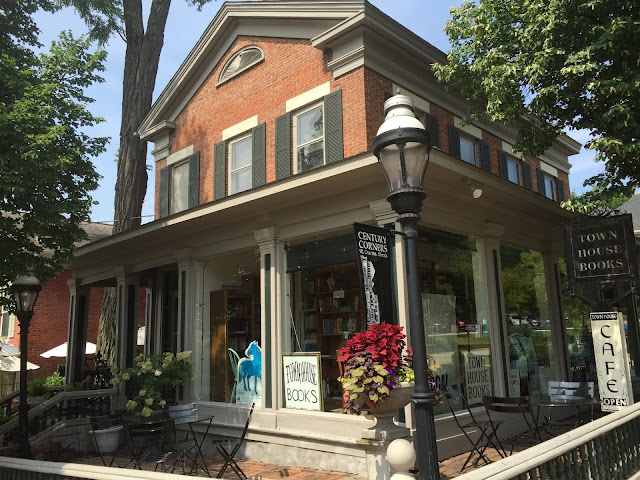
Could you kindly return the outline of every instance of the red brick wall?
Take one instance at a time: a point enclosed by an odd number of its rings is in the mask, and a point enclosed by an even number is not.
[[[329,81],[331,91],[342,90],[343,114],[344,157],[350,157],[368,150],[364,95],[365,73],[363,67],[334,80],[331,71],[327,66],[330,55],[311,46],[309,40],[254,37],[245,36],[237,39],[220,61],[211,74],[176,119],[176,127],[171,140],[171,154],[193,144],[195,151],[200,151],[200,204],[213,201],[213,155],[214,145],[221,140],[223,130],[257,114],[259,124],[266,123],[266,144],[267,182],[275,182],[275,118],[286,112],[285,101]],[[219,86],[216,86],[221,71],[228,59],[240,49],[249,45],[257,45],[264,51],[265,60]],[[156,164],[155,214],[158,218],[158,171],[166,165],[163,160]]]

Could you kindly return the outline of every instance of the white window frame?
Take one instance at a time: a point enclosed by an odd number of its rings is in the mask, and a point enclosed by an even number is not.
[[[463,131],[459,131],[460,133],[459,137],[460,141],[460,156],[461,160],[467,163],[478,166],[478,143],[476,138],[469,135],[464,135]],[[470,162],[463,157],[462,152],[462,144],[463,140],[467,141],[471,143],[473,147],[473,162]]]
[[[322,134],[320,138],[322,142],[323,160],[322,166],[326,165],[326,144],[325,140],[326,128],[326,117],[324,109],[324,101],[316,102],[298,110],[292,114],[292,132],[293,160],[294,174],[304,173],[298,170],[298,148],[307,145],[318,142],[318,138],[312,140],[308,142],[298,145],[297,141],[298,135],[298,118],[306,113],[319,107],[322,109]]]
[[[15,315],[10,313],[7,311],[3,311],[0,315],[0,333],[1,335],[4,325],[5,320],[9,322],[7,329],[7,335],[1,338],[13,338],[15,333],[15,325],[16,319]]]
[[[231,139],[227,142],[227,149],[228,153],[227,157],[227,174],[228,194],[231,195],[245,191],[246,191],[252,188],[251,184],[246,190],[232,191],[232,178],[233,174],[247,169],[251,170],[253,167],[253,145],[251,145],[251,153],[250,160],[248,164],[238,169],[232,170],[232,156],[233,150],[232,148],[233,144],[249,139],[251,144],[252,133],[250,132]]]
[[[510,182],[520,185],[522,184],[522,169],[520,161],[510,156],[506,156],[507,178]],[[510,176],[509,173],[509,165],[511,164],[515,165],[517,178],[515,182]]]
[[[557,200],[557,187],[556,178],[548,174],[543,173],[544,181],[545,193],[545,197],[555,201]],[[548,184],[547,182],[548,179]]]
[[[170,204],[169,214],[173,214],[177,213],[182,212],[188,209],[189,197],[189,156],[182,161],[177,162],[171,165],[169,182],[170,196],[169,200]],[[186,206],[182,209],[178,210],[175,209],[175,203],[174,198],[175,188],[174,173],[176,169],[180,168],[186,166],[186,185],[185,202]]]

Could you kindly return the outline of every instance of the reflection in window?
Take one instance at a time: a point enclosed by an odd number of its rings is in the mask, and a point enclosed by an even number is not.
[[[461,159],[468,163],[475,165],[475,145],[474,141],[460,135],[460,149]]]
[[[491,395],[493,391],[491,375],[491,358],[487,291],[474,241],[464,237],[440,231],[426,229],[420,231],[419,262],[427,351],[440,365],[436,380],[438,388],[443,391],[447,385],[459,384],[471,406],[481,404],[483,395]],[[444,413],[448,411],[446,404],[436,408],[436,413]]]
[[[324,135],[323,106],[319,105],[295,115],[294,127],[296,146],[296,167],[298,173],[303,172],[324,165]]]
[[[189,162],[184,162],[171,168],[171,213],[177,213],[187,209],[188,205],[189,175]]]
[[[501,245],[502,276],[505,306],[505,320],[509,343],[510,371],[509,393],[513,396],[546,394],[548,390],[548,380],[558,380],[558,367],[553,354],[551,331],[551,313],[547,297],[546,282],[542,256],[538,251],[525,249],[515,246]]]
[[[252,185],[252,138],[250,135],[230,143],[230,181],[229,194],[238,193],[250,189]]]

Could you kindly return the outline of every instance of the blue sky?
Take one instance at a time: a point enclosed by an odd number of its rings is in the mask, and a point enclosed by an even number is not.
[[[99,203],[92,208],[91,221],[112,223],[114,209],[113,205],[116,176],[115,156],[118,147],[122,96],[122,80],[125,43],[118,37],[114,37],[105,48],[109,52],[104,74],[105,82],[91,87],[87,93],[97,101],[89,107],[93,114],[103,117],[106,121],[91,130],[91,135],[111,137],[106,153],[93,160],[102,177],[99,188],[93,194],[94,200]],[[173,0],[165,32],[165,40],[158,71],[154,99],[159,95],[222,5],[222,1],[214,1],[204,6],[201,11],[187,5],[184,0]],[[443,51],[448,50],[449,43],[443,29],[449,16],[450,5],[461,5],[463,0],[426,2],[422,0],[372,0],[372,4],[394,19]],[[76,36],[86,32],[84,24],[70,8],[53,14],[37,14],[36,19],[41,32],[40,40],[47,47],[58,35],[61,29],[70,29]],[[573,190],[582,193],[584,180],[602,170],[602,164],[593,163],[594,153],[583,149],[581,153],[570,158],[572,165],[570,183]],[[147,192],[142,212],[143,223],[153,220],[153,191],[154,167],[150,154],[147,162],[151,167]],[[584,144],[588,138],[588,131],[569,132],[573,138]],[[145,7],[150,4],[150,0],[143,0]],[[150,144],[149,151],[154,147]]]

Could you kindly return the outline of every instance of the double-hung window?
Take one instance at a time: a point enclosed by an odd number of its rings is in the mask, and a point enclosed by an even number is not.
[[[14,336],[15,317],[7,311],[3,311],[0,320],[0,337],[6,338],[10,338]]]
[[[479,128],[472,125],[467,125],[463,130],[450,123],[448,127],[449,153],[453,156],[458,158],[472,165],[476,165],[491,173],[491,152],[489,144],[482,140],[482,132]]]
[[[473,165],[476,165],[476,145],[475,141],[465,136],[460,135],[459,139],[460,149],[460,158],[464,161]]]
[[[548,175],[544,175],[544,195],[548,198],[552,200],[556,200],[556,190],[555,179]]]
[[[295,144],[294,157],[295,173],[299,173],[307,171],[325,164],[324,131],[324,108],[323,104],[316,104],[299,112],[294,114],[293,129]]]
[[[247,135],[235,140],[231,141],[229,145],[229,194],[235,194],[252,188],[252,135]]]
[[[548,165],[541,161],[540,166],[537,170],[538,182],[538,189],[539,193],[549,199],[561,202],[565,200],[564,183],[561,179],[557,177],[557,169]]]
[[[200,163],[200,152],[193,153],[193,147],[188,147],[167,157],[165,166],[159,170],[159,187],[158,204],[159,218],[165,217],[170,214],[174,214],[199,205]]]
[[[533,189],[531,173],[531,166],[523,158],[522,160],[515,157],[503,150],[498,150],[499,176],[515,184],[524,186],[526,189],[531,190]]]

